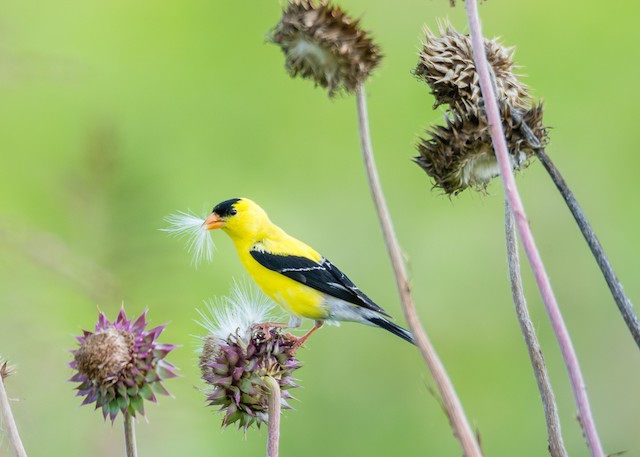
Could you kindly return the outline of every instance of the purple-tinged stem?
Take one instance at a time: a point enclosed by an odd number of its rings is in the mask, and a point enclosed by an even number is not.
[[[567,368],[578,411],[579,421],[582,426],[584,435],[592,455],[596,457],[605,457],[598,435],[590,408],[586,388],[575,351],[549,281],[527,220],[526,214],[516,186],[495,92],[492,86],[489,66],[487,61],[476,0],[466,0],[465,4],[470,30],[475,65],[479,76],[479,82],[484,101],[490,128],[490,132],[506,195],[515,218],[519,234],[537,283],[544,304],[548,314]]]
[[[27,455],[21,440],[14,417],[13,416],[4,384],[4,380],[2,379],[2,375],[0,375],[0,417],[5,426],[10,445],[13,451],[15,457],[27,457]]]
[[[419,349],[434,379],[455,435],[463,448],[465,457],[482,457],[482,452],[466,417],[464,410],[451,381],[445,369],[427,335],[419,319],[410,291],[410,286],[399,243],[397,239],[388,208],[383,193],[374,159],[370,135],[366,97],[364,86],[360,83],[356,93],[359,128],[363,157],[370,188],[381,226],[385,243],[392,265],[405,317],[414,336],[416,345]]]
[[[561,432],[561,426],[554,394],[548,374],[539,342],[528,311],[522,283],[520,263],[515,222],[508,202],[505,197],[505,228],[507,255],[512,294],[517,318],[525,341],[543,405],[547,430],[549,454],[553,457],[568,457],[564,444]]]
[[[137,457],[137,450],[136,443],[135,428],[132,416],[126,412],[124,415],[125,447],[126,447],[126,457]]]
[[[278,457],[279,449],[280,427],[281,405],[281,393],[279,384],[272,376],[266,376],[264,379],[265,383],[269,389],[268,402],[268,424],[267,457]]]

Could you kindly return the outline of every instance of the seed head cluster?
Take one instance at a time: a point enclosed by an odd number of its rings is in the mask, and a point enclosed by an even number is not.
[[[428,138],[420,138],[417,147],[420,154],[414,159],[435,182],[435,186],[441,188],[446,194],[456,194],[468,187],[484,189],[493,178],[499,175],[486,116],[475,107],[469,106],[465,110],[451,110],[446,114],[444,126],[439,125],[428,129]],[[513,169],[525,168],[534,152],[520,129],[520,123],[515,120],[510,107],[506,105],[502,110],[503,127],[509,147],[510,157]],[[546,130],[542,123],[542,105],[539,104],[524,112],[522,120],[532,127],[537,138],[546,138]]]
[[[359,21],[348,16],[340,7],[334,6],[325,1],[316,2],[312,0],[293,0],[288,3],[279,22],[270,32],[270,40],[281,47],[286,59],[286,69],[292,77],[300,76],[304,78],[313,80],[315,84],[327,89],[331,97],[342,91],[349,93],[354,92],[360,83],[364,82],[380,62],[382,57],[379,47],[375,45],[367,32],[360,28]]]
[[[419,61],[413,72],[415,76],[429,85],[436,100],[435,107],[446,104],[452,107],[461,104],[478,107],[481,103],[481,95],[478,76],[474,63],[472,46],[470,37],[454,30],[452,26],[447,24],[439,27],[440,37],[427,28],[425,32],[426,38],[419,56]],[[514,48],[503,47],[496,38],[492,40],[485,39],[484,45],[488,61],[495,75],[498,98],[517,109],[526,109],[529,105],[530,97],[527,86],[522,83],[514,72],[516,68],[513,61]]]
[[[445,115],[445,125],[427,129],[428,137],[419,139],[416,147],[420,155],[414,159],[446,194],[457,194],[469,186],[482,191],[492,179],[500,174],[494,153],[474,62],[470,37],[456,32],[451,25],[442,25],[439,29],[440,37],[426,29],[426,37],[414,75],[428,84],[436,100],[434,106],[447,105],[448,109]],[[485,51],[493,74],[501,111],[502,120],[508,144],[512,166],[516,170],[526,167],[535,152],[521,131],[521,123],[525,122],[543,146],[547,141],[547,131],[542,122],[543,111],[542,104],[533,104],[527,88],[514,72],[513,49],[502,46],[497,39],[485,40]]]

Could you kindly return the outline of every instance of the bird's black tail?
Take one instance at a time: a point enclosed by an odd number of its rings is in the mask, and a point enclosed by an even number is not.
[[[372,324],[388,331],[410,343],[415,345],[415,341],[413,335],[408,331],[396,324],[382,317],[379,317],[366,317],[367,320]]]

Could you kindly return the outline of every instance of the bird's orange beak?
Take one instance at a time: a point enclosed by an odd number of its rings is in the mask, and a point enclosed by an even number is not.
[[[222,218],[217,214],[215,212],[210,214],[204,222],[203,224],[206,228],[208,230],[218,229],[223,227],[224,226],[224,222]]]

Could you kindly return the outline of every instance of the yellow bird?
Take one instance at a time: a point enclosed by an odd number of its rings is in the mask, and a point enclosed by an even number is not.
[[[233,241],[243,265],[262,291],[292,315],[288,327],[299,327],[302,318],[315,319],[315,325],[309,332],[298,340],[297,346],[301,345],[314,331],[321,327],[324,321],[352,321],[382,328],[415,345],[414,339],[411,333],[386,318],[391,316],[356,287],[354,283],[336,267],[312,248],[288,234],[271,222],[265,211],[251,200],[244,198],[235,198],[218,203],[203,224],[208,230],[223,229]]]

